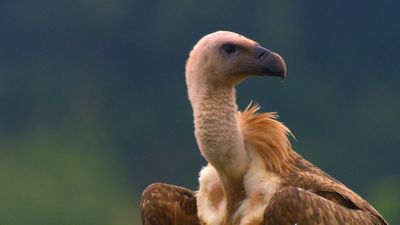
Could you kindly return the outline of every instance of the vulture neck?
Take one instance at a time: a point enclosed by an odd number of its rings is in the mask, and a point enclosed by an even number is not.
[[[212,166],[216,169],[223,184],[225,194],[227,201],[227,211],[228,215],[236,210],[240,202],[245,196],[243,184],[243,178],[247,170],[249,161],[240,127],[237,120],[237,110],[235,90],[234,86],[228,85],[221,85],[215,86],[206,84],[204,89],[198,88],[192,94],[189,89],[189,94],[194,113],[195,130],[195,134],[201,153]]]

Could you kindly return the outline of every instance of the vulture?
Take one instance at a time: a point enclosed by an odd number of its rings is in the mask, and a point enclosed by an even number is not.
[[[287,127],[278,121],[275,113],[259,113],[259,106],[251,104],[243,111],[238,111],[235,86],[251,76],[270,76],[286,78],[286,65],[281,56],[263,47],[256,42],[241,35],[227,31],[219,31],[205,36],[193,47],[186,64],[186,81],[189,99],[193,110],[196,141],[202,156],[207,160],[208,164],[202,168],[199,177],[199,189],[194,191],[178,186],[162,183],[151,184],[142,193],[140,208],[143,225],[295,225],[344,225],[379,225],[388,224],[382,216],[365,200],[343,184],[315,166],[293,150],[288,137],[292,134]]]

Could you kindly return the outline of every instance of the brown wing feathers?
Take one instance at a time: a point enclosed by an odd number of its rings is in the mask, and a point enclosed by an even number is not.
[[[326,199],[318,195],[303,189],[295,187],[284,187],[277,191],[266,208],[264,216],[264,225],[275,224],[286,224],[309,225],[313,224],[336,225],[359,225],[376,224],[373,217],[367,212],[359,210],[355,210],[344,207]]]
[[[301,188],[317,195],[337,205],[349,210],[355,210],[361,212],[365,215],[365,218],[370,218],[374,223],[371,224],[388,224],[379,213],[364,199],[343,184],[330,176],[309,162],[293,151],[295,158],[294,164],[297,170],[289,175],[284,180],[283,186],[293,186]],[[369,223],[362,223],[363,219],[358,222],[365,225]]]
[[[161,183],[157,183],[149,186],[145,189],[142,195],[140,206],[142,221],[142,225],[198,225],[199,223],[197,216],[197,212],[196,199],[193,191],[180,187]]]

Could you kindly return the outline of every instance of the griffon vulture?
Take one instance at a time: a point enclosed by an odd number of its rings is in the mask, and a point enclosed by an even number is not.
[[[288,137],[290,130],[277,120],[275,113],[259,113],[259,106],[250,106],[242,112],[238,112],[235,93],[235,86],[252,75],[286,77],[286,64],[279,55],[264,48],[254,41],[232,32],[220,31],[205,36],[193,47],[186,65],[186,80],[189,98],[194,112],[195,136],[202,156],[208,161],[208,165],[201,170],[199,180],[199,190],[193,191],[181,187],[160,183],[150,185],[143,192],[140,205],[143,225],[193,225],[197,224],[210,225],[278,225],[355,224],[359,225],[388,224],[383,218],[369,203],[347,187],[324,172],[303,158],[292,149]]]

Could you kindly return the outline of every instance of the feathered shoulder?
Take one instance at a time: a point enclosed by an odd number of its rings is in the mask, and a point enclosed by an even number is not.
[[[294,137],[289,129],[282,123],[277,120],[278,115],[274,112],[259,113],[260,107],[259,105],[250,103],[246,109],[242,112],[238,112],[238,122],[242,132],[246,146],[249,150],[254,151],[262,157],[265,163],[266,169],[272,172],[275,172],[279,174],[283,174],[291,171],[293,168],[292,164],[294,159],[292,148],[288,136]]]

